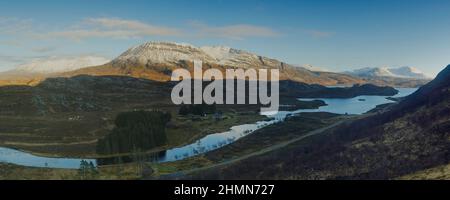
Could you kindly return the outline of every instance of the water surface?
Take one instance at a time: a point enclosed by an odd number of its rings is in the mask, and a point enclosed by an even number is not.
[[[378,105],[393,102],[385,97],[388,96],[359,96],[354,98],[319,98],[299,99],[302,100],[323,100],[327,105],[323,106],[318,109],[302,109],[294,111],[281,111],[274,115],[268,116],[270,120],[261,121],[251,124],[244,124],[231,127],[229,131],[211,134],[204,137],[191,144],[180,147],[174,148],[159,152],[146,156],[145,160],[153,162],[167,162],[181,160],[213,150],[218,149],[252,133],[256,130],[264,127],[284,120],[288,115],[297,114],[304,112],[328,112],[340,114],[362,114],[374,108]],[[8,148],[0,147],[0,162],[11,163],[24,166],[38,167],[61,168],[75,169],[79,168],[82,159],[72,158],[52,158],[33,155],[28,153]],[[129,162],[134,160],[130,157],[119,157],[121,158],[91,159],[84,159],[100,165],[113,164],[120,162]],[[406,96],[414,92],[417,88],[399,88],[399,93],[392,97],[401,97]]]

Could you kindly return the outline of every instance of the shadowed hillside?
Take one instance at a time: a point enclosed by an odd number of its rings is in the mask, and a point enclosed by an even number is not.
[[[243,179],[375,179],[391,179],[410,174],[430,168],[448,165],[450,159],[450,64],[431,82],[397,104],[390,107],[388,111],[343,124],[335,129],[313,137],[277,151],[260,156],[250,158],[237,163],[193,175],[194,178]]]

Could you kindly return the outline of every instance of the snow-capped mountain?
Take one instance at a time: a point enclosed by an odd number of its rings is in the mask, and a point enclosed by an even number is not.
[[[349,75],[327,72],[313,72],[307,69],[290,65],[280,61],[255,54],[245,51],[223,46],[212,46],[196,47],[192,45],[183,43],[161,42],[150,42],[133,47],[127,50],[109,63],[98,66],[76,70],[71,72],[65,73],[66,76],[73,76],[82,74],[95,75],[112,75],[129,76],[159,81],[170,81],[172,69],[180,68],[193,69],[193,60],[201,60],[205,66],[223,71],[230,68],[276,69],[280,69],[280,80],[289,80],[306,83],[328,85],[364,83],[364,80]]]
[[[109,60],[103,57],[93,56],[82,56],[78,57],[53,57],[37,59],[31,61],[31,62],[17,66],[16,71],[26,72],[31,73],[40,73],[45,74],[66,72],[92,66],[101,65],[109,62]]]
[[[294,66],[275,59],[262,56],[242,50],[232,48],[223,46],[210,46],[198,47],[184,43],[162,42],[148,42],[129,49],[110,62],[102,65],[86,68],[64,73],[65,76],[85,75],[102,76],[112,75],[119,76],[128,76],[158,81],[171,81],[172,70],[179,68],[184,68],[189,70],[193,70],[193,60],[201,60],[206,67],[213,68],[223,71],[230,68],[275,69],[280,69],[280,80],[287,80],[311,84],[330,85],[348,85],[368,83],[371,80],[365,80],[359,77],[346,74],[331,72],[316,68],[310,65],[302,66]],[[390,85],[391,80],[380,83],[375,81],[375,84],[386,85]]]
[[[403,78],[424,79],[428,79],[429,77],[425,74],[419,70],[413,67],[412,67],[404,66],[406,67],[392,68],[385,67],[371,68],[364,68],[358,69],[351,71],[343,72],[343,73],[355,76],[362,77],[390,77]]]
[[[73,57],[52,57],[44,59],[36,59],[29,63],[18,66],[16,70],[0,73],[0,79],[23,79],[25,84],[37,83],[49,76],[63,76],[68,77],[80,75],[103,76],[126,76],[164,82],[171,80],[172,69],[185,68],[193,71],[193,60],[201,60],[207,68],[215,68],[223,72],[228,68],[279,69],[280,74],[279,79],[311,84],[328,85],[348,85],[370,83],[386,86],[414,87],[425,84],[429,79],[421,79],[407,80],[397,77],[427,77],[416,69],[407,67],[395,69],[381,68],[368,68],[342,73],[336,73],[310,65],[293,66],[280,61],[255,54],[246,51],[223,46],[212,46],[196,47],[190,44],[166,42],[150,42],[130,48],[112,61],[102,57],[91,56]]]
[[[215,62],[214,58],[205,53],[204,51],[198,48],[188,44],[183,44],[163,42],[149,42],[129,49],[111,62],[114,63],[122,63],[145,64],[175,64],[182,60],[201,60],[204,62]]]
[[[245,68],[259,66],[267,66],[276,68],[278,67],[282,67],[286,64],[277,60],[261,56],[245,51],[222,46],[216,46],[210,47],[207,46],[199,48],[207,54],[215,59],[217,64]]]
[[[149,42],[144,44],[131,48],[112,61],[113,64],[130,64],[130,63],[143,65],[160,64],[176,64],[182,61],[187,61],[200,60],[206,63],[230,66],[244,68],[260,66],[279,67],[285,64],[284,63],[244,51],[222,46],[212,46],[196,47],[192,45],[166,42]]]
[[[395,68],[390,69],[391,72],[398,76],[414,78],[430,78],[429,76],[425,74],[421,71],[416,68],[412,67],[407,66],[403,67]]]

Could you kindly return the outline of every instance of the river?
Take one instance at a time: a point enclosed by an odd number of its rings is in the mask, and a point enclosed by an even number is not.
[[[302,109],[294,111],[281,111],[274,115],[268,115],[269,120],[261,121],[251,124],[245,124],[231,127],[229,131],[211,134],[204,137],[191,144],[180,147],[170,149],[149,155],[146,159],[152,162],[170,162],[184,159],[220,148],[252,133],[256,130],[264,127],[284,120],[288,115],[297,114],[303,112],[328,112],[340,114],[362,114],[374,108],[378,105],[393,102],[384,96],[360,96],[353,98],[323,98],[299,99],[305,101],[318,99],[323,101],[328,105],[315,109]],[[0,147],[0,162],[9,163],[25,166],[36,167],[62,168],[67,169],[75,169],[79,168],[82,159],[76,158],[54,158],[39,156],[9,148]],[[130,161],[131,157],[123,157],[119,158],[98,159],[83,159],[89,162],[93,162],[96,165],[110,164],[115,163],[118,159],[122,162]],[[410,94],[417,90],[417,88],[397,88],[399,93],[392,97],[402,97]]]

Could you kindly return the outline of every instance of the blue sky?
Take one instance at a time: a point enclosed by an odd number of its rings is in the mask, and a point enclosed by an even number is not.
[[[450,1],[446,0],[327,0],[302,1],[224,0],[195,0],[141,1],[135,0],[121,1],[107,0],[85,1],[59,1],[55,0],[27,1],[0,1],[0,71],[11,69],[17,65],[38,58],[90,55],[97,55],[112,59],[130,47],[148,41],[170,41],[190,43],[197,46],[210,45],[224,45],[246,50],[294,64],[310,64],[336,71],[341,71],[363,67],[398,66],[414,66],[431,75],[435,74],[450,62]]]

